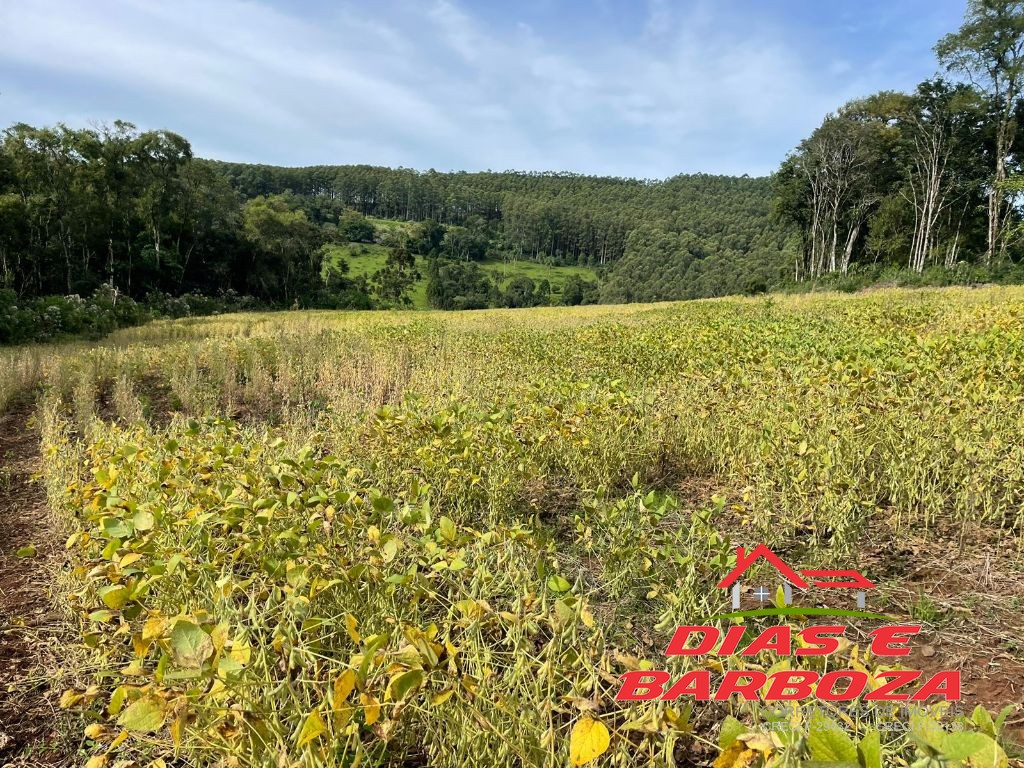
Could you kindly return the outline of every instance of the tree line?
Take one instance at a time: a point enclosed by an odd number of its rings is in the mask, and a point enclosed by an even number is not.
[[[155,292],[173,295],[234,291],[270,303],[288,303],[319,289],[319,265],[316,252],[331,232],[311,221],[299,202],[283,196],[243,199],[209,165],[194,160],[188,140],[169,131],[140,131],[128,122],[78,130],[62,125],[40,128],[18,123],[4,131],[0,147],[0,286],[21,298],[49,295],[89,294],[103,284],[136,300]]]
[[[783,275],[784,228],[772,219],[769,180],[702,175],[680,176],[663,181],[606,178],[557,173],[445,173],[353,166],[290,168],[223,163],[195,158],[188,140],[170,131],[141,131],[127,121],[93,128],[10,126],[0,138],[0,286],[7,309],[39,296],[91,295],[101,288],[111,295],[168,307],[168,297],[228,296],[245,297],[262,306],[368,306],[399,302],[412,271],[397,243],[388,242],[395,257],[385,270],[366,281],[350,277],[341,263],[325,274],[323,245],[384,239],[367,216],[420,222],[405,250],[428,258],[466,262],[503,258],[593,266],[610,275],[620,261],[645,274],[640,286],[633,279],[579,288],[586,300],[625,301],[727,293],[742,290],[750,272],[763,272],[762,281],[775,282]],[[491,291],[489,305],[516,305],[545,299],[544,286],[535,284],[532,299],[523,283],[516,298]],[[652,242],[678,242],[686,248],[652,248]]]
[[[592,267],[600,282],[574,281],[568,303],[654,301],[705,297],[829,283],[852,288],[896,273],[900,280],[943,282],[983,279],[1024,280],[1024,221],[1018,203],[1024,184],[1020,140],[1024,109],[1024,0],[969,0],[962,26],[935,45],[941,72],[909,93],[886,91],[850,102],[834,112],[789,155],[771,178],[681,175],[663,180],[612,178],[563,173],[417,171],[353,165],[286,168],[196,159],[186,138],[166,130],[140,130],[126,121],[93,128],[10,126],[0,136],[0,341],[23,338],[34,327],[98,330],[146,315],[129,301],[164,315],[249,307],[369,307],[405,305],[414,284],[425,275],[429,302],[440,308],[539,305],[556,300],[550,286],[524,278],[499,288],[476,263],[497,259]],[[325,259],[329,245],[373,241],[388,246],[387,263],[370,276],[352,276],[344,260]],[[411,222],[399,229],[375,226],[373,217]],[[84,296],[72,303],[46,297]]]
[[[433,220],[448,227],[461,227],[487,240],[491,253],[560,265],[609,266],[627,253],[629,234],[641,223],[654,224],[668,232],[689,232],[708,241],[712,246],[744,251],[768,242],[777,249],[782,228],[771,221],[770,180],[697,174],[681,175],[665,180],[624,179],[564,173],[508,172],[450,173],[358,165],[287,168],[213,161],[209,162],[243,197],[290,193],[309,199],[315,210],[334,211],[338,206],[375,217],[413,221]],[[766,228],[776,237],[761,240]]]
[[[800,235],[800,246],[791,265],[794,280],[803,281],[892,267],[915,274],[972,269],[993,277],[1017,269],[1023,254],[1017,194],[1021,191],[1020,125],[1024,117],[1021,89],[1024,84],[1024,3],[1017,0],[969,0],[961,29],[944,36],[935,47],[941,74],[920,83],[912,93],[887,91],[850,102],[831,115],[785,159],[775,177],[775,214]]]

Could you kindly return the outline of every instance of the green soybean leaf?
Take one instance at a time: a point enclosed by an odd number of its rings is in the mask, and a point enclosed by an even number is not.
[[[131,590],[127,585],[109,585],[98,590],[98,594],[105,605],[110,609],[117,610],[123,608],[130,598]]]
[[[881,740],[879,731],[871,729],[864,736],[861,740],[858,746],[858,750],[863,768],[882,768],[881,753]]]
[[[858,763],[858,754],[856,744],[837,722],[822,715],[817,715],[809,718],[807,740],[812,759],[816,761]]]
[[[725,717],[722,723],[719,735],[718,744],[723,751],[737,741],[740,736],[749,729],[733,716],[730,715]]]
[[[127,707],[118,718],[118,724],[127,730],[132,731],[146,733],[157,731],[162,727],[166,714],[166,703],[161,699],[154,696],[144,696]]]
[[[423,671],[419,669],[414,669],[405,672],[394,677],[389,684],[389,690],[393,701],[402,701],[422,684],[424,677]]]
[[[563,577],[561,575],[555,574],[548,579],[547,584],[548,588],[557,593],[563,593],[569,590],[571,586],[569,582]]]
[[[942,754],[945,759],[954,762],[961,762],[987,748],[991,749],[997,746],[992,739],[982,733],[970,731],[960,731],[947,734],[943,740]]]

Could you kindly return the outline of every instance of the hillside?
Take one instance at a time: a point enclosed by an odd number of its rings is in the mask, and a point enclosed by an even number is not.
[[[795,252],[787,242],[787,231],[771,220],[772,187],[770,178],[682,175],[659,181],[547,173],[500,172],[451,173],[359,166],[323,166],[291,168],[206,161],[211,169],[244,198],[288,193],[301,199],[312,218],[327,221],[349,208],[370,217],[409,221],[435,220],[449,227],[463,227],[485,239],[494,256],[562,265],[604,267],[613,275],[620,260],[630,263],[628,283],[638,296],[665,299],[742,293],[753,283],[773,287],[784,283]],[[632,301],[621,281],[611,281],[601,300]],[[667,246],[652,248],[652,240]]]
[[[550,285],[552,302],[558,303],[566,280],[571,276],[576,276],[588,281],[597,281],[597,273],[593,269],[583,266],[547,265],[531,261],[490,259],[479,262],[480,266],[499,288],[504,288],[515,278],[526,277],[538,285],[545,281]],[[327,246],[323,267],[325,271],[342,259],[348,264],[350,276],[371,278],[377,271],[385,267],[391,248],[377,243],[354,243]],[[411,303],[409,307],[415,309],[430,309],[427,294],[427,259],[418,255],[415,259],[419,278],[415,280],[409,292]],[[382,222],[393,223],[386,220],[374,219],[375,226],[380,226]]]

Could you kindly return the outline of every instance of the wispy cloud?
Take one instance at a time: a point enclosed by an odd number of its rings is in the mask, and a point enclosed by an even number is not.
[[[363,162],[416,167],[557,169],[654,177],[689,171],[767,173],[826,110],[884,83],[889,70],[883,50],[865,65],[799,40],[780,20],[753,19],[740,4],[652,0],[645,8],[637,4],[635,29],[610,28],[594,39],[573,37],[571,12],[563,8],[564,25],[537,25],[508,11],[501,19],[455,0],[391,0],[319,7],[252,0],[182,0],[171,5],[129,0],[51,0],[35,3],[0,2],[0,26],[6,33],[0,52],[0,122],[128,118],[145,127],[166,127],[190,137],[198,153],[230,159],[292,164]]]

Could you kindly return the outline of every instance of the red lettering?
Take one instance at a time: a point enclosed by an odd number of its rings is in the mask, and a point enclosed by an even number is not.
[[[845,629],[844,625],[829,625],[825,626],[811,626],[799,632],[799,638],[809,646],[796,649],[796,656],[825,656],[836,652],[839,648],[839,638],[828,636],[833,635],[843,636]]]
[[[753,701],[758,699],[759,691],[767,682],[767,674],[760,671],[743,671],[731,670],[726,672],[723,680],[714,698],[718,701],[728,700],[731,694],[738,694],[745,701]],[[740,682],[744,678],[749,678],[748,682]]]
[[[911,696],[911,701],[926,701],[930,696],[938,695],[948,701],[959,701],[961,697],[961,678],[960,671],[945,670],[937,673],[924,684],[916,693]]]
[[[780,655],[789,655],[791,646],[791,628],[787,625],[780,625],[769,628],[759,635],[747,648],[742,651],[741,655],[750,656],[762,652],[770,652]]]
[[[859,671],[833,671],[823,675],[817,686],[816,693],[819,699],[827,701],[848,701],[856,698],[864,691],[868,684],[868,677],[866,673]],[[839,693],[835,689],[837,682],[845,678],[850,681],[843,692]]]
[[[909,694],[893,693],[897,689],[913,682],[923,673],[913,670],[893,670],[880,672],[875,676],[876,680],[892,680],[888,683],[885,683],[878,688],[867,693],[864,697],[865,701],[905,701],[909,699]]]
[[[719,641],[721,631],[713,626],[681,626],[676,629],[666,651],[667,656],[695,656],[709,653]],[[686,648],[690,635],[696,633],[701,633],[703,636],[699,644],[693,648]]]
[[[687,673],[660,698],[664,700],[674,700],[682,696],[692,696],[698,701],[710,701],[710,672],[706,670],[695,670]]]
[[[786,670],[771,674],[769,687],[765,697],[765,701],[797,700],[811,697],[813,693],[813,684],[818,678],[818,673],[812,671]]]
[[[624,673],[620,678],[622,682],[621,686],[615,697],[619,701],[647,701],[659,698],[664,692],[664,685],[669,681],[671,676],[667,671],[655,670],[637,670]],[[638,692],[642,689],[642,693]]]
[[[919,633],[922,628],[918,625],[895,625],[881,627],[870,632],[869,635],[872,639],[869,651],[876,656],[907,656],[911,652],[908,646],[911,637]]]
[[[746,626],[742,625],[732,625],[727,631],[725,639],[717,652],[717,655],[728,656],[736,654],[739,644],[742,640],[746,632]]]

